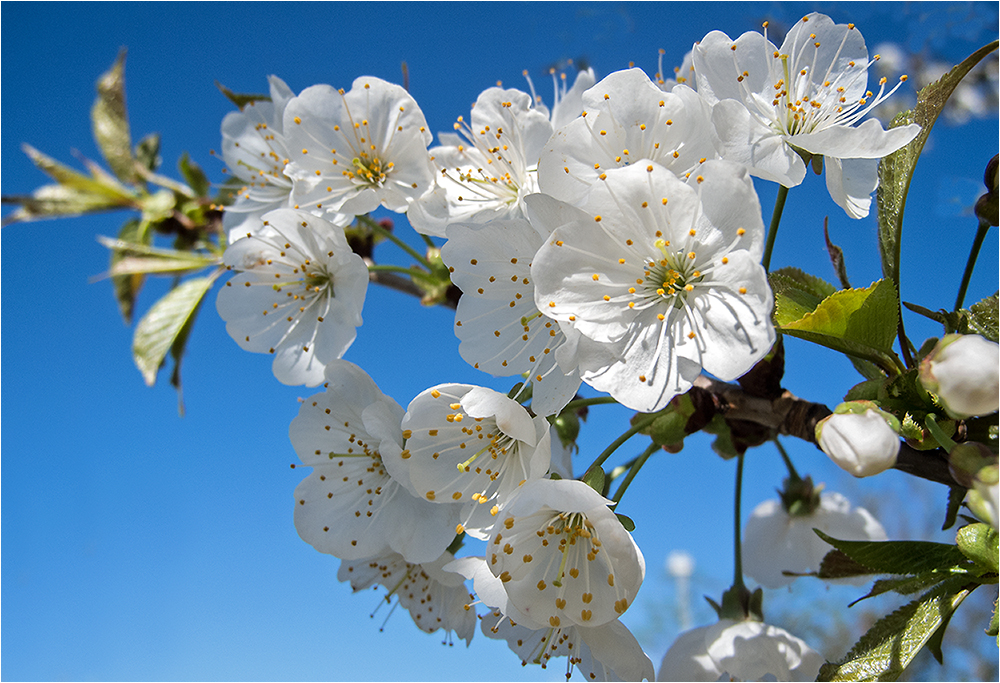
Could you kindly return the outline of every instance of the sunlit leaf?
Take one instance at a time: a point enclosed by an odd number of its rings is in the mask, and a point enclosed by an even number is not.
[[[91,118],[94,137],[106,161],[118,178],[125,182],[132,182],[136,176],[135,161],[132,151],[129,127],[125,103],[124,80],[124,68],[126,52],[123,48],[110,70],[101,75],[97,82],[98,95],[91,110]]]
[[[876,197],[878,210],[879,243],[883,275],[898,286],[900,249],[903,213],[909,187],[917,161],[933,126],[951,94],[965,75],[982,59],[997,48],[999,42],[995,41],[980,49],[935,82],[928,85],[919,92],[915,108],[897,115],[890,124],[890,128],[916,123],[921,126],[921,131],[910,143],[882,159],[878,168],[878,188]]]
[[[981,523],[975,523],[963,527],[957,532],[956,539],[957,546],[965,556],[974,562],[984,571],[996,573],[1000,570],[1000,561],[998,561],[998,532],[987,524]]]
[[[135,362],[148,386],[152,386],[155,382],[157,373],[165,358],[215,279],[215,275],[207,277],[194,278],[179,285],[157,302],[144,316],[137,326],[133,341],[133,354]]]
[[[131,324],[134,307],[138,294],[146,278],[140,273],[135,273],[118,275],[114,274],[116,266],[128,252],[123,250],[115,249],[111,251],[110,266],[115,297],[124,321],[127,325]],[[151,238],[148,223],[133,219],[125,223],[119,233],[119,241],[125,243],[137,243],[146,246]]]
[[[995,294],[974,304],[970,309],[968,322],[970,330],[994,342],[998,342],[998,294]]]
[[[775,296],[775,319],[779,326],[797,321],[805,315],[815,310],[822,301],[837,291],[836,287],[822,279],[808,274],[798,268],[786,267],[769,274],[770,283]]]

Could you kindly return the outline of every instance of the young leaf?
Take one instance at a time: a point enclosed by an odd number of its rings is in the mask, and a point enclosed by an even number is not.
[[[883,573],[907,575],[913,575],[935,570],[947,571],[953,568],[968,568],[972,565],[955,545],[921,541],[845,541],[832,538],[818,530],[813,529],[822,539],[847,555],[858,563],[871,569],[873,573]]]
[[[241,110],[246,105],[252,102],[261,101],[271,101],[271,96],[264,94],[242,94],[234,92],[222,85],[219,81],[215,81],[216,87],[232,102]]]
[[[160,148],[160,134],[154,132],[143,137],[136,146],[134,154],[137,162],[151,172],[155,172],[160,165],[161,159],[159,154]]]
[[[998,534],[996,530],[984,523],[966,525],[958,530],[956,537],[957,546],[966,557],[974,562],[984,571],[996,574],[1000,569],[998,562]]]
[[[116,265],[124,258],[127,252],[115,249],[111,251],[110,266],[115,296],[121,314],[126,325],[131,325],[133,312],[136,299],[145,279],[145,275],[138,273],[114,275]],[[133,219],[124,224],[119,234],[119,241],[127,243],[139,243],[143,245],[148,245],[151,238],[148,223]]]
[[[19,208],[4,217],[2,225],[41,219],[64,217],[118,209],[129,204],[131,199],[121,200],[109,199],[106,194],[89,192],[64,185],[49,184],[39,187],[30,195],[2,196],[2,202],[6,204],[20,204]]]
[[[970,309],[968,322],[970,330],[994,342],[998,342],[998,293],[995,294],[973,305]]]
[[[892,351],[892,343],[894,339],[899,316],[895,287],[887,280],[880,280],[867,288],[836,291],[825,299],[813,310],[797,320],[783,323],[779,319],[779,328],[783,333],[817,343],[853,356],[874,362],[884,369],[900,366]]]
[[[842,249],[831,241],[828,228],[828,217],[824,219],[824,234],[827,250],[830,257],[831,263],[837,275],[842,289],[850,289],[851,287],[847,274],[845,262]]]
[[[836,287],[825,281],[793,267],[785,267],[769,274],[770,283],[775,296],[775,319],[779,326],[796,321],[815,310],[822,301],[837,291]]]
[[[858,641],[844,659],[837,663],[827,663],[821,668],[817,681],[895,681],[917,653],[947,622],[951,615],[972,589],[963,584],[964,577],[955,577],[945,581],[932,590],[876,622]]]
[[[601,467],[592,467],[586,472],[582,478],[582,481],[592,488],[599,494],[604,495],[605,489],[605,473]]]
[[[207,196],[211,188],[210,182],[200,166],[191,160],[186,150],[182,155],[179,161],[179,168],[185,181],[198,196]]]
[[[951,94],[965,75],[982,59],[997,48],[999,42],[995,41],[971,55],[936,82],[928,85],[919,92],[916,107],[912,110],[900,113],[890,124],[890,128],[917,122],[921,127],[921,131],[909,144],[882,159],[878,168],[878,189],[876,195],[878,210],[879,243],[883,274],[899,287],[899,265],[903,212],[909,187],[917,161],[932,127]]]
[[[91,118],[94,137],[106,161],[119,179],[125,182],[131,182],[136,178],[135,161],[132,152],[129,126],[125,104],[124,79],[124,67],[126,52],[123,48],[112,67],[97,80],[98,95],[91,110]]]
[[[632,519],[625,515],[616,513],[616,516],[626,531],[632,533],[635,529],[635,524]]]
[[[191,279],[178,286],[157,302],[146,314],[139,323],[134,334],[133,347],[134,360],[148,386],[155,385],[156,375],[166,356],[215,279],[215,275]]]

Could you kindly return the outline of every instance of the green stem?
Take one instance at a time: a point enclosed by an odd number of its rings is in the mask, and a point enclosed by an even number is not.
[[[789,188],[780,184],[776,198],[771,221],[768,231],[762,264],[766,272],[769,272],[769,266],[778,228],[782,214]]]
[[[802,480],[798,474],[785,449],[776,437],[774,438],[774,442],[781,456],[782,457],[789,472],[790,479],[794,482],[798,482]]]
[[[614,404],[618,402],[613,397],[608,396],[596,397],[576,399],[569,402],[562,410],[572,412],[580,408],[592,405],[605,404]]]
[[[402,240],[392,232],[384,228],[367,215],[357,216],[358,221],[366,225],[374,234],[391,241],[410,255],[428,270],[433,270],[432,266],[425,256],[421,254]]]
[[[619,486],[612,500],[617,504],[621,499],[625,491],[648,458],[659,449],[658,445],[654,443],[648,447],[644,453],[635,460],[631,466],[625,478]]]
[[[657,413],[653,413],[638,421],[628,430],[621,435],[605,449],[585,471],[601,466],[614,452],[618,448],[630,438],[652,424],[660,415]]]
[[[978,229],[970,252],[954,307],[955,312],[962,307],[967,290],[978,256],[980,250],[987,234],[990,226],[987,222],[980,220]]]
[[[735,555],[733,588],[741,589],[745,591],[745,585],[743,581],[742,568],[741,539],[741,495],[744,460],[744,453],[740,453],[738,456],[736,479],[734,510],[734,551]]]
[[[418,233],[423,239],[428,247],[434,249],[440,248],[432,241],[430,237],[421,233]]]

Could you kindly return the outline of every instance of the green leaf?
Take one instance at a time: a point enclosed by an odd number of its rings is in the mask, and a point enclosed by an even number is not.
[[[271,96],[264,94],[245,94],[235,93],[221,84],[219,81],[215,81],[216,87],[234,104],[240,109],[252,102],[261,101],[271,101]]]
[[[183,399],[181,376],[181,365],[184,351],[196,318],[204,298],[201,298],[181,329],[170,348],[171,355],[174,360],[174,367],[171,376],[170,382],[177,392],[178,406],[178,413],[182,418],[185,413],[185,409]]]
[[[831,241],[828,228],[828,218],[824,218],[824,234],[827,250],[830,257],[831,263],[837,275],[842,289],[852,289],[847,275],[845,262],[842,249]]]
[[[770,283],[775,296],[775,319],[779,326],[797,321],[805,315],[815,310],[822,301],[837,291],[836,287],[825,281],[793,267],[785,267],[769,274]]]
[[[813,529],[821,538],[860,564],[870,568],[873,573],[882,573],[914,575],[934,570],[946,571],[956,567],[969,568],[970,563],[955,545],[923,541],[845,541],[832,538],[818,530]]]
[[[131,325],[135,302],[145,279],[145,275],[138,273],[114,275],[115,267],[125,256],[128,252],[116,249],[111,251],[110,266],[115,297],[124,321],[127,325]],[[125,223],[119,233],[119,241],[125,243],[138,243],[144,246],[148,246],[151,236],[148,223],[133,219]]]
[[[888,592],[893,592],[903,595],[910,595],[929,588],[942,582],[952,577],[951,573],[934,570],[913,576],[906,576],[887,579],[882,579],[875,581],[869,593],[851,602],[849,606],[852,606],[858,602]]]
[[[19,208],[3,218],[3,225],[42,219],[74,216],[123,208],[130,203],[130,199],[124,200],[110,199],[104,194],[91,193],[63,185],[48,184],[37,188],[32,195],[2,196],[2,202],[6,204],[20,204]]]
[[[817,681],[892,681],[897,679],[919,651],[947,621],[971,590],[964,583],[964,577],[955,577],[944,582],[932,590],[876,622],[858,641],[844,659],[837,663],[827,663],[821,668]]]
[[[136,146],[134,154],[137,162],[149,171],[154,172],[160,165],[162,160],[159,154],[160,150],[161,139],[159,133],[152,133],[142,138]]]
[[[635,530],[635,524],[633,520],[627,516],[622,514],[615,513],[617,518],[625,529],[627,531],[631,533]]]
[[[189,154],[185,151],[182,155],[179,161],[179,169],[186,182],[198,196],[207,196],[211,188],[211,183],[199,165],[190,160]]]
[[[946,510],[946,517],[941,530],[947,530],[955,524],[958,512],[967,493],[967,489],[958,485],[949,487],[948,503]]]
[[[998,532],[987,524],[980,523],[966,525],[958,530],[956,537],[956,542],[958,547],[965,556],[979,566],[983,571],[995,573],[1000,572],[1000,560],[998,560]]]
[[[878,186],[877,195],[879,242],[883,275],[899,287],[899,264],[903,213],[909,187],[917,161],[933,126],[951,94],[965,75],[988,54],[997,48],[999,42],[995,41],[977,51],[936,82],[928,85],[919,92],[916,106],[913,110],[899,113],[890,124],[890,128],[915,123],[921,125],[921,131],[910,143],[881,160],[878,167]]]
[[[998,342],[998,293],[995,294],[975,304],[970,308],[968,321],[970,330],[994,342]]]
[[[168,352],[197,308],[200,302],[214,281],[215,275],[206,277],[195,278],[182,283],[157,302],[138,323],[133,340],[133,354],[135,362],[148,386],[155,385],[156,375]]]
[[[989,625],[985,632],[988,635],[997,637],[997,642],[999,648],[1000,646],[1000,619],[998,619],[998,600],[995,600],[993,611]]]
[[[839,290],[827,297],[812,311],[793,321],[778,321],[780,330],[786,334],[807,340],[862,359],[874,362],[884,369],[902,367],[892,350],[899,315],[895,286],[889,280],[879,280],[867,288]]]
[[[605,474],[602,468],[598,466],[589,469],[582,478],[582,481],[600,494],[604,496],[605,488]]]
[[[106,161],[118,178],[125,182],[132,182],[136,179],[135,159],[132,153],[129,126],[125,104],[124,79],[124,69],[126,50],[122,49],[111,68],[100,77],[97,82],[98,95],[91,110],[91,118],[94,137]]]
[[[833,549],[826,554],[822,560],[819,568],[815,575],[821,579],[836,579],[870,575],[876,572],[864,565],[857,562],[841,550]]]

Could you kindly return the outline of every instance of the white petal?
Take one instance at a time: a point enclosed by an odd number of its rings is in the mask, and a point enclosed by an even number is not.
[[[826,184],[832,199],[852,218],[865,218],[869,213],[871,202],[871,194],[878,186],[878,160],[866,159],[839,159],[835,157],[824,157]]]
[[[725,100],[714,105],[712,117],[720,142],[720,151],[723,158],[746,166],[752,175],[790,187],[800,184],[805,176],[805,165],[801,158],[786,142],[783,136],[754,117],[744,105],[734,100]]]
[[[840,158],[856,158],[879,159],[903,147],[915,138],[920,132],[920,125],[914,124],[884,130],[878,119],[870,119],[855,127],[845,126],[833,126],[811,133],[795,135],[787,138],[788,143],[811,153]]]

